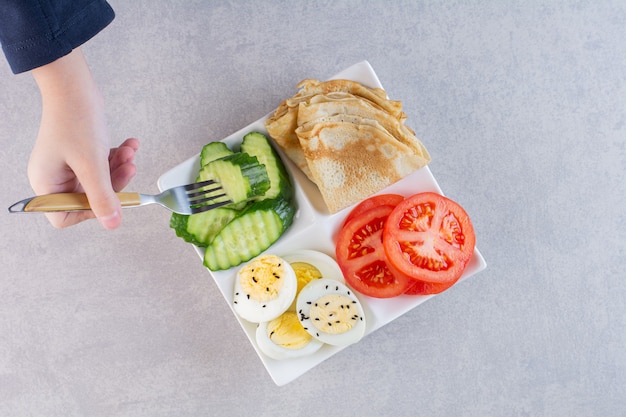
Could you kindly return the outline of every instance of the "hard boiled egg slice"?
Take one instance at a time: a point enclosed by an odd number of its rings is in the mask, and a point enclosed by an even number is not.
[[[295,312],[287,311],[280,316],[268,322],[260,323],[256,331],[256,340],[260,350],[266,355],[274,359],[281,360],[295,358],[309,355],[318,351],[323,345],[323,343],[313,338],[301,325]]]
[[[283,259],[290,263],[295,272],[297,280],[297,295],[310,281],[321,278],[327,278],[339,280],[343,280],[342,272],[336,261],[328,255],[318,251],[305,249],[291,252],[282,256]],[[295,298],[288,311],[296,311],[296,301]]]
[[[357,342],[364,336],[366,324],[363,308],[357,297],[347,286],[340,282],[332,279],[322,278],[311,282],[304,287],[297,297],[297,310],[301,324],[308,333],[321,342],[336,346],[345,346]]]
[[[266,322],[274,319],[286,311],[295,298],[297,287],[295,272],[288,262],[275,255],[261,255],[240,268],[235,279],[233,302],[233,308],[240,317],[250,322],[257,323]]]
[[[314,266],[319,272],[323,278],[328,278],[342,280],[343,278],[342,272],[336,261],[330,256],[322,252],[313,250],[303,249],[283,254],[282,258],[291,264],[298,263],[306,264]]]

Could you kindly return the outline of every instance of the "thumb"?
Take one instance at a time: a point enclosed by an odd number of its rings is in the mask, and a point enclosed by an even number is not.
[[[92,211],[102,226],[106,229],[112,230],[120,226],[121,222],[121,205],[119,200],[113,189],[111,182],[108,164],[98,169],[87,170],[81,173],[83,175],[77,175],[80,182],[89,202]]]

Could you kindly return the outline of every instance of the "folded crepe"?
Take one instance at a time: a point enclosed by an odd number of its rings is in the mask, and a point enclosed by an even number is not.
[[[415,154],[410,147],[396,139],[377,121],[349,115],[336,115],[309,122],[297,128],[296,132],[313,179],[317,185],[330,212],[334,213],[368,197],[424,166],[430,161],[429,156]]]
[[[361,99],[350,94],[340,93],[324,95],[318,95],[313,98],[307,103],[303,102],[299,105],[297,117],[297,125],[301,126],[312,121],[338,115],[351,115],[358,116],[363,120],[372,120],[376,121],[396,139],[411,148],[414,153],[429,158],[428,152],[422,143],[417,139],[413,130],[404,124],[404,112],[399,115],[403,118],[399,119],[386,112],[376,104],[365,99]]]
[[[292,97],[283,101],[265,123],[268,133],[291,160],[317,185],[330,212],[334,213],[370,196],[429,163],[430,155],[411,129],[404,124],[406,117],[400,101],[389,100],[384,90],[379,88],[369,88],[357,82],[348,80],[332,80],[323,82],[307,79],[298,84],[299,91]]]
[[[288,157],[310,178],[310,171],[301,149],[295,131],[298,126],[298,110],[300,103],[305,103],[319,95],[335,93],[346,93],[370,101],[395,117],[404,118],[401,102],[388,99],[385,90],[378,88],[370,88],[351,80],[340,79],[321,82],[313,79],[304,79],[296,87],[300,89],[294,96],[283,101],[265,123],[268,133],[283,150]]]

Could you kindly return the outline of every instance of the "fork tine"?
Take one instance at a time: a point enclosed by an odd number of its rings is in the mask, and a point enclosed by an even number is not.
[[[211,204],[196,206],[192,206],[191,209],[191,214],[195,214],[204,212],[212,209],[221,207],[231,203],[231,202],[232,201],[228,200],[227,201],[223,201]]]
[[[219,198],[227,196],[225,193],[224,193],[217,195],[213,195],[202,198],[195,199],[190,201],[190,205],[194,206],[197,205],[215,200]],[[222,200],[227,202],[228,203],[232,201],[228,199],[229,200]]]
[[[188,184],[183,188],[188,192],[186,193],[188,200],[192,201],[198,197],[203,197],[211,193],[218,192],[222,190],[222,188],[220,184],[213,180],[207,180],[199,182],[196,183]],[[214,185],[215,187],[209,189],[205,189],[205,187],[211,186]],[[212,197],[213,198],[221,197],[223,195]]]
[[[195,198],[198,197],[204,196],[211,193],[221,191],[222,189],[219,185],[216,187],[211,189],[203,190],[189,192],[188,191],[187,196],[190,200]],[[220,196],[215,196],[218,197]]]
[[[227,196],[219,183],[213,180],[208,180],[190,184],[183,186],[186,192],[186,195],[191,213],[192,214],[200,213],[232,203],[230,199],[219,201],[216,200]]]
[[[217,184],[217,182],[213,180],[208,180],[204,181],[188,184],[184,186],[184,189],[188,191],[194,190],[206,186],[210,185]]]

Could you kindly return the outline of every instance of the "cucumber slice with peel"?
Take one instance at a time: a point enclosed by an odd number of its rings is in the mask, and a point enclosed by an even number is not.
[[[215,180],[221,184],[223,191],[234,204],[245,202],[255,197],[262,196],[270,187],[270,182],[265,166],[259,163],[258,158],[243,152],[237,152],[212,161],[202,167],[197,178],[197,181]]]
[[[241,146],[241,150],[253,156],[256,156],[261,164],[265,165],[270,182],[270,187],[263,196],[257,199],[268,199],[280,197],[286,199],[290,199],[293,194],[293,187],[285,166],[266,136],[259,132],[250,132],[244,136]]]
[[[204,256],[204,266],[214,271],[227,269],[247,261],[258,255],[275,243],[287,228],[292,224],[296,209],[289,201],[282,199],[267,199],[252,203],[242,212],[224,227],[207,247]]]
[[[203,147],[200,156],[200,166],[202,167],[206,165],[210,162],[235,153],[223,142],[210,142]]]
[[[238,211],[227,207],[222,207],[191,215],[184,215],[173,213],[170,220],[170,225],[175,231],[177,236],[188,242],[200,247],[206,247],[213,239],[222,228],[238,215]]]

